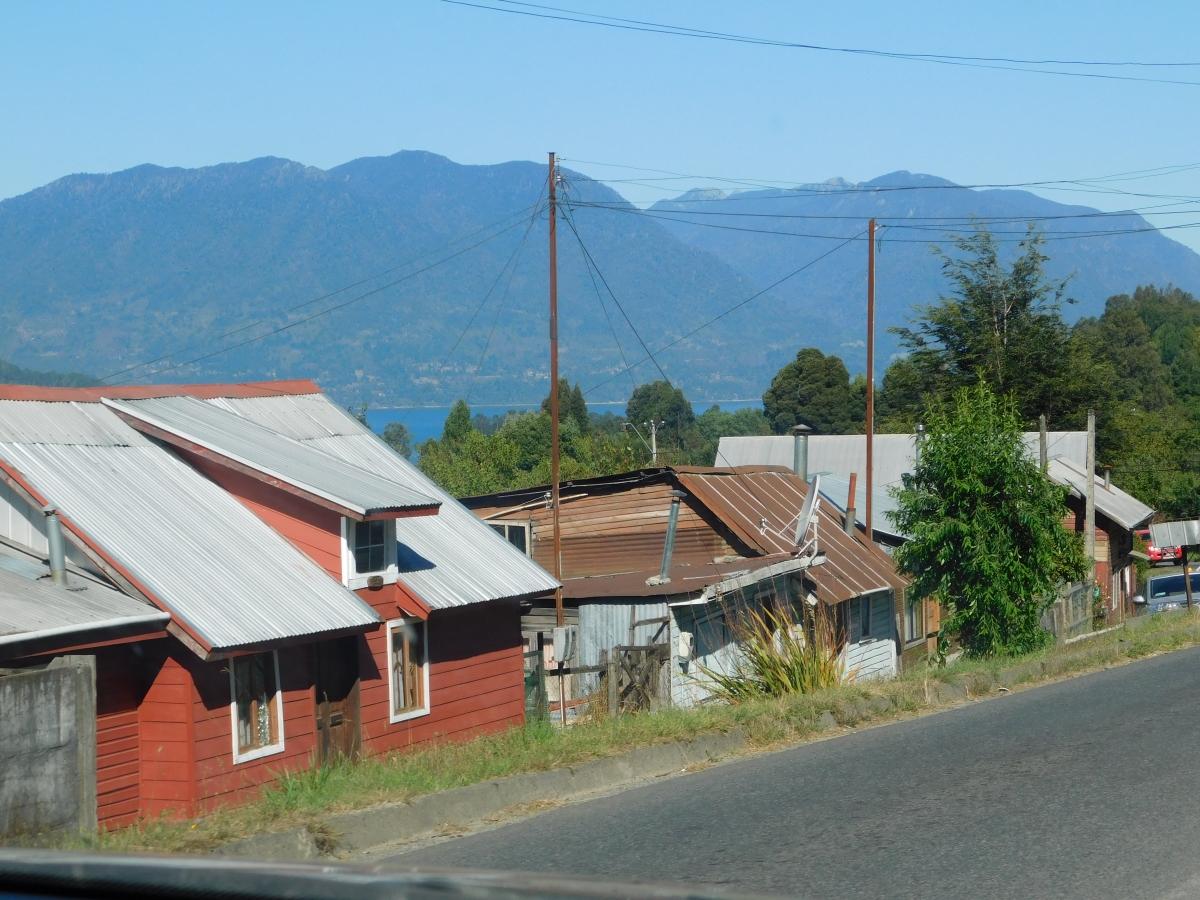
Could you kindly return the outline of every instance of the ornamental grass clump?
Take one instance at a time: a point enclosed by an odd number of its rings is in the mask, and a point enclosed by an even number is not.
[[[732,645],[731,661],[722,667],[698,666],[704,685],[714,697],[736,703],[755,699],[808,693],[845,684],[848,679],[840,653],[836,624],[824,607],[802,606],[799,615],[788,604],[772,607],[726,610],[725,621]]]

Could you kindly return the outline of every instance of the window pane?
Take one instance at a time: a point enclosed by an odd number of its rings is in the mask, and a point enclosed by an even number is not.
[[[522,525],[509,525],[507,535],[509,542],[519,549],[523,553],[527,553],[526,536],[526,528]]]
[[[278,725],[275,707],[277,688],[275,676],[274,657],[272,653],[262,653],[251,656],[234,658],[233,665],[235,701],[237,716],[237,737],[239,750],[243,752],[272,745],[278,742]]]
[[[861,602],[860,627],[861,633],[863,638],[869,637],[871,633],[871,598],[864,598]]]
[[[489,523],[489,527],[490,527],[503,537],[505,534],[505,530],[506,526],[502,524]]]
[[[424,623],[414,622],[395,627],[392,632],[392,685],[394,714],[423,709],[425,704],[424,691]]]

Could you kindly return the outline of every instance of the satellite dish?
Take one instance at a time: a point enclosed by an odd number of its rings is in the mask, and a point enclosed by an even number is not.
[[[799,516],[795,536],[795,545],[800,546],[806,537],[811,523],[817,509],[820,480],[819,474],[814,477],[810,486]]]

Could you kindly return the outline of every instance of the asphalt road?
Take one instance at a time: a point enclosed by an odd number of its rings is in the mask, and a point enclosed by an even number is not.
[[[919,718],[724,765],[580,804],[395,857],[396,863],[686,881],[814,898],[1022,898],[1129,898],[1200,897],[1200,660],[1199,647]]]

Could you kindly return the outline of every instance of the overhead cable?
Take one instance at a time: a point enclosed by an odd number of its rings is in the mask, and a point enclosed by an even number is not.
[[[440,0],[452,5],[508,14],[630,31],[659,34],[720,42],[727,42],[787,49],[883,58],[893,60],[1067,77],[1191,86],[1200,86],[1200,81],[1115,74],[1110,72],[1076,71],[1046,68],[1050,66],[1072,66],[1088,68],[1183,68],[1200,66],[1193,62],[1165,62],[1028,59],[905,52],[814,44],[712,31],[661,23],[615,17],[512,0],[492,0],[501,5],[465,0]]]
[[[660,354],[743,307],[836,252],[843,247],[861,238],[866,234],[866,230],[847,239],[759,291],[755,293],[659,349],[655,353]],[[588,389],[584,394],[589,394],[623,374],[623,370]],[[634,364],[635,366],[647,361],[645,358]]]

